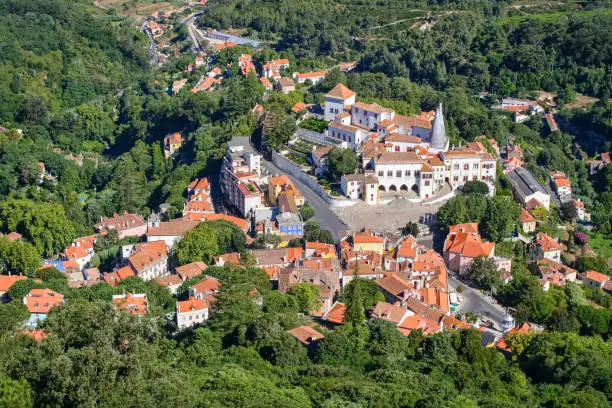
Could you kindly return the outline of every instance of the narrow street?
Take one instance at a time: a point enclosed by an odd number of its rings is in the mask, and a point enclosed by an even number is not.
[[[493,304],[493,299],[484,295],[478,290],[470,287],[453,276],[449,274],[448,279],[448,283],[449,291],[455,291],[457,287],[461,286],[463,289],[462,295],[464,299],[463,301],[455,312],[457,314],[463,314],[469,312],[473,313],[493,322],[496,330],[501,330],[501,324],[504,318],[505,311],[503,307],[498,304]]]
[[[320,223],[322,229],[326,229],[330,231],[335,240],[339,240],[338,232],[349,228],[345,223],[341,221],[339,217],[331,211],[327,202],[314,192],[306,185],[293,177],[289,176],[309,204],[315,209],[316,214],[314,219]],[[255,152],[256,150],[252,145],[248,137],[234,137],[228,145],[233,146],[240,145],[244,146],[245,152]],[[262,164],[266,172],[271,176],[286,174],[281,170],[270,161],[263,159]]]

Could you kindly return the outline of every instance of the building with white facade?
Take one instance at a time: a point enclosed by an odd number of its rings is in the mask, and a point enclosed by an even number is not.
[[[550,207],[550,196],[543,187],[528,170],[521,168],[517,168],[506,173],[508,179],[513,188],[513,192],[516,198],[524,205],[534,199],[542,205],[548,211]]]
[[[454,189],[455,188],[462,186],[469,181],[481,181],[487,183],[491,194],[493,194],[496,175],[496,160],[492,155],[486,152],[480,152],[467,148],[460,148],[439,153],[446,166],[445,173],[445,177]]]
[[[209,309],[208,302],[204,299],[198,299],[191,297],[187,300],[177,302],[176,309],[176,316],[178,329],[180,330],[208,321]]]
[[[312,84],[316,84],[324,80],[327,73],[326,71],[318,71],[314,72],[309,72],[303,73],[293,72],[293,78],[295,82],[300,84],[310,80]]]
[[[229,146],[225,155],[221,172],[221,185],[224,197],[228,203],[236,209],[244,218],[257,207],[263,206],[264,194],[259,186],[261,174],[261,156],[257,154],[244,152],[243,146]]]
[[[372,205],[377,204],[379,199],[379,181],[372,171],[367,172],[360,174],[353,174],[343,175],[341,178],[341,190],[344,195],[352,199],[361,199]]]
[[[346,106],[347,111],[355,102],[356,93],[348,88],[340,83],[324,96],[324,116],[325,120],[334,120],[337,114],[342,114],[344,111]]]

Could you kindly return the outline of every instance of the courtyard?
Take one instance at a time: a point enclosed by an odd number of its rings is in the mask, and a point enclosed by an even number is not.
[[[356,231],[360,230],[364,228],[371,229],[381,232],[396,232],[410,221],[414,222],[418,222],[429,214],[436,214],[439,209],[450,196],[445,199],[441,199],[440,195],[429,202],[414,202],[409,200],[410,194],[406,197],[401,196],[393,199],[387,204],[369,205],[363,201],[359,200],[356,204],[350,207],[332,207],[331,209],[351,230]]]

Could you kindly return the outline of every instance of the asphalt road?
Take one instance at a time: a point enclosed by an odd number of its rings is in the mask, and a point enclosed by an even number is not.
[[[449,275],[448,282],[449,290],[454,290],[459,286],[463,286],[463,294],[464,300],[455,312],[457,314],[463,314],[469,312],[479,315],[483,318],[492,321],[496,330],[501,330],[501,324],[504,318],[504,309],[499,305],[493,304],[479,291],[468,286],[454,277]]]
[[[319,222],[322,229],[326,229],[330,231],[337,242],[339,238],[338,232],[349,228],[340,218],[331,211],[327,202],[318,195],[305,184],[291,176],[288,175],[302,194],[307,202],[315,209],[315,215],[314,219]],[[235,137],[228,145],[240,145],[244,146],[245,152],[251,151],[252,152],[257,150],[251,144],[249,138],[243,137]],[[270,161],[262,159],[262,165],[270,176],[274,176],[286,173],[277,167]]]

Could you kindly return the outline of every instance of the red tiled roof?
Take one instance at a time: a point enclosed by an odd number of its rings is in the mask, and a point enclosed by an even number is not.
[[[371,309],[370,313],[371,317],[375,318],[379,318],[393,323],[397,325],[402,321],[407,312],[406,310],[401,308],[402,307],[395,306],[386,302],[377,302],[375,306]]]
[[[341,83],[338,83],[333,89],[329,91],[326,95],[332,97],[345,100],[355,95],[355,92],[351,90],[347,87]]]
[[[561,246],[559,244],[555,239],[544,233],[538,232],[532,244],[538,246],[545,252],[552,251],[561,250]]]
[[[154,263],[159,261],[168,256],[168,248],[165,241],[161,240],[157,241],[136,244],[134,249],[135,253],[128,258],[131,267],[137,272]]]
[[[165,287],[179,285],[183,282],[179,275],[173,274],[167,276],[154,279],[159,285]]]
[[[216,265],[218,265],[221,260],[225,263],[231,263],[237,265],[241,264],[240,263],[240,254],[237,252],[233,252],[231,253],[227,253],[216,256],[213,258]]]
[[[44,314],[49,312],[53,307],[60,304],[64,297],[63,295],[47,288],[43,289],[32,289],[26,297],[25,295],[24,302],[27,308],[30,313],[40,313]]]
[[[190,287],[198,293],[216,292],[221,286],[221,285],[217,279],[210,277],[206,277]]]
[[[319,332],[311,327],[303,325],[287,331],[299,341],[305,345],[311,345],[313,342],[324,338],[324,335]]]
[[[116,273],[120,280],[127,279],[128,277],[132,277],[135,276],[134,270],[129,266],[127,266],[116,270]]]
[[[137,314],[142,315],[147,314],[148,308],[147,294],[136,294],[128,293],[121,295],[114,295],[112,301],[116,309],[120,311],[126,311],[131,314]]]
[[[369,243],[383,244],[385,241],[384,237],[376,236],[370,234],[370,233],[366,232],[362,232],[360,233],[355,233],[353,237],[353,240],[354,244]]]
[[[0,275],[0,292],[4,292],[8,291],[13,284],[18,281],[27,279],[23,276],[11,275]]]
[[[521,207],[521,211],[520,218],[521,223],[534,222],[536,221],[535,217],[525,209]]]
[[[23,237],[22,236],[22,235],[14,231],[7,234],[6,237],[9,241],[13,242]]]
[[[202,300],[193,298],[189,298],[189,299],[185,301],[181,301],[177,302],[177,312],[183,313],[195,311],[208,309],[208,304],[206,300]]]
[[[582,274],[580,275],[591,280],[595,281],[599,283],[603,283],[611,278],[607,275],[603,274],[593,270],[587,270]]]
[[[203,262],[199,261],[188,264],[182,266],[176,267],[176,271],[179,277],[184,280],[192,278],[200,275],[209,267]]]
[[[192,229],[196,227],[199,223],[198,221],[192,221],[185,219],[174,219],[167,222],[161,222],[158,228],[149,228],[147,232],[147,236],[183,236],[187,232]]]
[[[343,323],[345,318],[346,308],[345,304],[338,302],[336,302],[332,307],[321,319],[334,323],[339,324]]]

